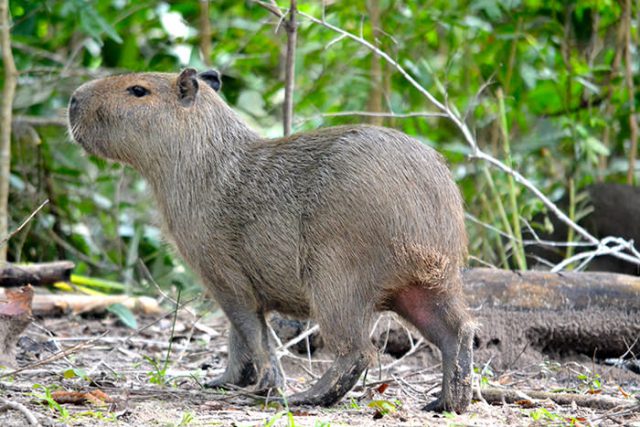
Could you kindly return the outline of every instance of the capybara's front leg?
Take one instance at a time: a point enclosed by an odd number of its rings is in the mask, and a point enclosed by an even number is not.
[[[264,313],[254,311],[235,301],[235,303],[220,303],[231,323],[229,342],[229,359],[227,367],[223,375],[207,383],[207,387],[223,387],[226,383],[243,387],[252,384],[256,384],[256,391],[264,391],[275,388],[280,388],[284,386],[284,379],[279,367],[275,351],[270,341]]]

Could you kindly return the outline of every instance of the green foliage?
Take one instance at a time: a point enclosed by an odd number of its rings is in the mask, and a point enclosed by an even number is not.
[[[167,384],[168,381],[167,376],[167,366],[163,362],[151,357],[147,356],[143,356],[146,361],[152,366],[152,370],[147,373],[150,383],[163,386]]]
[[[401,402],[397,400],[392,401],[380,399],[381,400],[373,400],[369,402],[367,406],[376,410],[377,414],[384,416],[388,414],[397,412],[400,405],[401,407]]]
[[[628,110],[640,97],[626,92],[622,73],[612,67],[620,47],[615,40],[622,11],[617,1],[553,1],[525,0],[502,2],[479,0],[434,1],[427,8],[420,2],[377,0],[384,19],[378,32],[373,30],[365,0],[332,3],[324,11],[327,21],[368,39],[397,59],[423,86],[461,112],[465,112],[482,148],[514,166],[555,201],[568,191],[567,182],[574,182],[576,190],[601,178],[616,182],[624,180],[629,137]],[[52,117],[63,113],[72,89],[92,78],[125,71],[175,71],[187,65],[203,68],[208,61],[224,73],[222,95],[254,127],[267,136],[281,135],[283,32],[274,32],[277,20],[255,3],[224,0],[210,3],[212,58],[199,57],[199,1],[162,2],[121,0],[15,0],[11,2],[13,49],[20,76],[14,107],[16,115]],[[148,293],[160,288],[180,287],[188,294],[198,293],[195,279],[163,242],[149,188],[133,170],[83,154],[81,148],[69,142],[65,128],[41,125],[16,127],[12,152],[10,227],[14,227],[47,197],[51,202],[9,245],[9,258],[16,261],[41,261],[66,258],[77,262],[77,274],[123,283],[127,293]],[[323,114],[366,109],[370,97],[381,85],[384,110],[402,113],[433,110],[426,100],[398,74],[384,64],[381,83],[371,79],[371,51],[301,18],[298,37],[294,128],[298,130],[363,121],[362,117],[330,117]],[[477,218],[515,237],[521,225],[543,209],[539,201],[502,173],[465,159],[469,151],[456,128],[442,118],[385,118],[384,125],[396,127],[443,152],[449,161],[464,195],[467,210]],[[524,267],[521,244],[504,238],[486,227],[469,223],[471,255],[497,266],[517,265]],[[317,17],[323,14],[321,2],[303,1],[298,8]],[[114,287],[103,292],[122,292]]]
[[[488,386],[490,385],[490,381],[495,377],[495,375],[491,368],[489,364],[486,364],[481,370],[477,367],[473,367],[475,373],[480,376],[480,385],[483,386]]]
[[[87,373],[84,369],[78,368],[69,368],[63,372],[63,376],[65,379],[80,378],[88,382],[91,381]]]
[[[560,415],[550,411],[544,407],[540,407],[533,410],[528,413],[529,417],[535,422],[542,421],[551,422],[559,422],[565,419]]]
[[[194,414],[191,412],[185,412],[182,416],[181,420],[180,421],[177,425],[177,427],[182,427],[190,425],[194,419]]]
[[[587,388],[589,392],[594,393],[592,392],[600,391],[602,387],[601,379],[600,375],[596,373],[592,373],[589,369],[585,369],[585,372],[577,375],[577,378],[583,386],[583,387]]]
[[[110,305],[107,309],[108,311],[116,315],[123,324],[128,327],[132,329],[137,329],[138,325],[135,316],[131,311],[131,310],[122,304],[117,303]]]
[[[148,372],[149,380],[151,383],[159,385],[165,385],[168,383],[167,372],[171,354],[176,322],[179,308],[180,308],[180,301],[181,291],[179,288],[176,303],[176,307],[173,314],[173,319],[171,329],[171,333],[169,338],[167,351],[163,362],[161,362],[152,357],[144,356],[145,360],[152,365],[152,371]]]
[[[32,393],[31,393],[33,397],[37,399],[41,402],[47,404],[51,411],[54,412],[64,423],[70,419],[70,415],[67,409],[54,400],[52,393],[57,388],[54,386],[46,386],[39,384],[35,384],[31,387],[35,390]],[[37,392],[36,390],[40,390],[43,392]]]

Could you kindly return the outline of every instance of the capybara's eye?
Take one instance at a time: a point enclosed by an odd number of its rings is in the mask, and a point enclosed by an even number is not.
[[[140,98],[147,95],[151,92],[149,90],[143,87],[138,85],[135,85],[128,88],[127,89],[128,92],[133,95]]]

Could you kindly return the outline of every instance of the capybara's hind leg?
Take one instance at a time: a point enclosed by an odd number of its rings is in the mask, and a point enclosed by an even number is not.
[[[373,308],[368,306],[367,298],[360,295],[354,295],[348,283],[334,283],[328,286],[326,281],[323,287],[316,287],[313,292],[312,301],[313,310],[326,346],[336,352],[336,358],[331,366],[311,388],[303,392],[292,395],[287,399],[290,405],[316,405],[327,406],[337,403],[357,382],[360,376],[368,366],[373,352],[372,345],[369,338],[370,319]],[[323,293],[322,289],[331,289],[331,293]],[[340,275],[335,276],[344,278],[348,274]]]
[[[367,367],[369,363],[369,357],[367,353],[359,351],[355,351],[346,355],[339,356],[335,359],[332,365],[314,385],[309,389],[303,392],[292,395],[288,399],[288,405],[310,405],[329,406],[338,402],[357,382],[361,374]]]
[[[450,291],[447,287],[437,288],[430,288],[428,284],[416,283],[411,283],[399,291],[393,299],[391,308],[414,325],[422,334],[425,338],[437,346],[441,350],[443,375],[442,389],[439,398],[426,406],[424,410],[463,412],[471,401],[472,389],[472,345],[474,330],[474,325],[466,311],[462,296],[458,290]],[[452,280],[461,280],[457,277]]]

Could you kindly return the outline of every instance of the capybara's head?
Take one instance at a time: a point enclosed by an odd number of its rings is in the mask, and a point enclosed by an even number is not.
[[[74,92],[70,100],[68,110],[70,135],[90,153],[103,157],[140,166],[140,157],[162,150],[172,154],[171,144],[189,143],[198,134],[206,134],[207,117],[222,101],[215,92],[221,87],[220,73],[212,70],[200,73],[188,68],[179,74],[163,73],[138,73],[113,76],[85,83]]]

